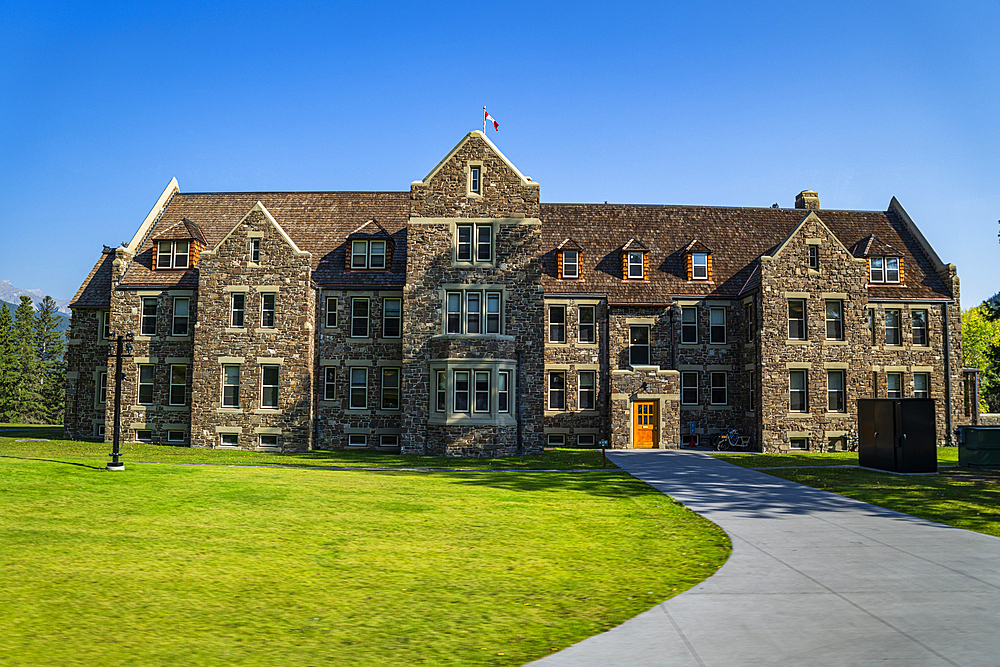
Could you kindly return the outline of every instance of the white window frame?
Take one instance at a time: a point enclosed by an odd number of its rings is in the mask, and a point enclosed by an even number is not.
[[[100,405],[105,405],[107,402],[108,380],[109,375],[107,370],[99,370],[96,381],[96,402]]]
[[[846,413],[847,409],[846,396],[846,370],[831,369],[827,371],[827,412],[832,413]],[[840,387],[835,389],[834,385],[833,378],[839,378]]]
[[[699,373],[695,371],[683,371],[681,374],[681,405],[699,405]],[[691,392],[693,392],[693,401],[691,396]]]
[[[220,447],[239,447],[239,434],[235,433],[220,433]]]
[[[348,409],[353,410],[364,410],[368,409],[368,384],[369,378],[368,367],[362,366],[350,366],[349,371],[350,390],[349,393],[349,404]],[[363,383],[358,380],[363,377]],[[356,401],[356,398],[364,399]]]
[[[472,405],[473,413],[480,414],[487,414],[492,412],[492,372],[488,370],[475,370],[472,375],[472,388],[473,398]],[[485,389],[481,388],[480,380],[485,379]],[[485,405],[482,403],[485,399]]]
[[[237,364],[224,364],[222,367],[222,383],[221,406],[225,408],[240,408],[241,371],[241,367]],[[236,368],[236,383],[228,383],[227,369]],[[232,394],[234,399],[227,403],[226,392],[226,388],[235,387],[235,391]]]
[[[402,334],[402,299],[397,297],[383,298],[383,310],[382,333],[383,338],[400,338]],[[396,304],[397,309],[395,316],[390,316],[389,311],[389,304]],[[389,323],[395,320],[396,330],[395,334],[389,333]]]
[[[259,265],[260,261],[261,239],[259,238],[253,238],[249,240],[249,245],[250,263]]]
[[[383,448],[392,448],[399,447],[399,434],[381,434],[379,437],[379,446]]]
[[[245,328],[246,298],[246,292],[232,292],[230,300],[230,328]],[[240,307],[236,307],[239,301]]]
[[[484,323],[483,318],[483,296],[482,292],[474,290],[464,290],[465,315],[464,319],[465,329],[464,333],[472,335],[478,335],[483,333],[483,327]]]
[[[593,411],[597,409],[597,375],[596,371],[590,370],[582,370],[578,372],[578,406],[581,411]],[[585,397],[589,399],[590,407],[585,407]],[[584,378],[589,378],[586,388]]]
[[[493,236],[493,225],[476,225],[475,236],[475,261],[478,263],[491,263],[493,260],[493,247],[494,243]],[[487,256],[483,257],[483,250],[485,246]],[[484,243],[484,233],[487,239]]]
[[[550,305],[548,309],[549,319],[549,331],[548,342],[555,343],[566,343],[566,317],[567,309],[565,305]]]
[[[651,362],[651,327],[648,325],[629,325],[629,362],[630,366],[635,365],[649,365]],[[645,329],[645,344],[633,344],[633,339],[632,330]],[[640,363],[633,359],[633,350],[637,350],[641,348],[645,348],[645,354],[646,358],[644,362]]]
[[[158,297],[142,297],[141,302],[140,335],[147,336],[156,336],[156,331],[157,317]],[[152,309],[151,314],[149,311],[150,304]]]
[[[596,335],[596,307],[589,305],[583,305],[578,307],[578,342],[582,344],[594,344],[597,342]],[[585,313],[589,313],[589,318],[585,318]]]
[[[488,291],[485,293],[486,315],[486,334],[498,334],[502,333],[502,321],[503,301],[501,292],[493,291]],[[492,308],[495,304],[495,310]]]
[[[640,251],[628,251],[627,258],[628,273],[627,278],[631,280],[636,279],[640,280],[645,279],[644,268],[644,253]],[[637,267],[638,273],[635,272]]]
[[[723,371],[712,371],[710,377],[710,401],[712,405],[728,405],[728,374]],[[719,392],[721,392],[721,401],[719,400]]]
[[[155,366],[152,364],[138,364],[136,377],[137,385],[137,396],[136,405],[153,405],[155,400]],[[147,387],[148,395],[148,400],[143,400],[143,389]]]
[[[455,230],[455,261],[463,263],[473,263],[475,255],[475,234],[474,225],[469,224],[467,225],[456,225]],[[468,232],[468,240],[464,242],[462,238],[464,232]],[[467,249],[467,255],[463,252]]]
[[[444,413],[448,411],[447,398],[448,394],[447,379],[447,372],[444,370],[437,370],[435,374],[436,379],[435,390],[435,412],[440,413]]]
[[[899,372],[888,372],[886,375],[886,398],[894,399],[903,398],[903,374]],[[895,383],[895,389],[891,388]]]
[[[276,328],[276,293],[272,292],[262,292],[260,295],[261,308],[260,317],[260,327],[266,329],[272,329]],[[265,305],[269,297],[271,301],[271,308],[267,309]],[[270,324],[266,324],[266,315],[270,313]]]
[[[810,244],[808,247],[808,268],[814,270],[819,270],[819,246],[815,244]]]
[[[683,306],[681,309],[681,344],[698,344],[698,308],[695,306]]]
[[[902,346],[902,309],[885,309],[885,346],[896,347]],[[890,326],[890,312],[895,322],[895,326]],[[894,342],[890,342],[890,338],[894,338]],[[889,335],[891,331],[894,335]]]
[[[911,311],[911,329],[912,345],[919,347],[924,347],[929,346],[929,333],[928,318],[929,312],[925,309],[916,309]]]
[[[547,386],[547,409],[550,411],[567,411],[566,392],[566,371],[548,371]],[[561,386],[555,381],[560,378]],[[553,398],[557,399],[554,402]],[[561,400],[561,407],[559,404]]]
[[[870,271],[869,280],[870,283],[885,283],[885,278],[884,257],[869,257],[869,267]]]
[[[797,437],[793,437],[789,439],[789,445],[790,449],[798,451],[809,451],[809,438]]]
[[[466,370],[456,370],[453,374],[452,408],[453,412],[465,414],[470,413],[472,408],[471,401],[471,379],[472,371]],[[464,382],[465,389],[460,389],[460,382]],[[464,408],[459,407],[464,404]]]
[[[171,335],[177,337],[190,335],[190,297],[173,297],[172,309]],[[183,310],[185,311],[183,315],[178,315],[179,304],[183,304]],[[179,332],[179,323],[183,322],[183,330]]]
[[[562,252],[562,278],[567,279],[574,279],[579,277],[579,252],[574,250],[566,250]]]
[[[326,300],[325,327],[328,328],[336,328],[338,325],[338,297],[328,296]]]
[[[348,447],[353,448],[367,448],[367,444],[368,434],[348,434]]]
[[[826,340],[836,340],[840,341],[845,340],[844,313],[843,304],[843,300],[826,300],[824,303],[825,325]],[[830,318],[831,310],[831,306],[835,306],[836,317]],[[839,334],[835,330],[833,336],[831,336],[831,324],[835,329],[839,327]]]
[[[106,340],[110,339],[111,323],[111,310],[102,310],[100,315],[101,339]]]
[[[805,299],[791,298],[787,300],[787,307],[788,327],[787,332],[788,336],[788,340],[806,340],[808,336],[807,325],[807,303]],[[792,304],[797,303],[801,305],[801,318],[792,318]],[[801,331],[801,335],[797,336],[793,336],[792,327],[793,322],[800,323]]]
[[[337,368],[333,366],[324,366],[324,389],[323,400],[328,401],[336,400],[337,393],[336,388],[337,372]]]
[[[595,434],[577,434],[577,447],[584,448],[592,448],[596,446],[596,438]]]
[[[351,338],[368,338],[370,334],[370,298],[366,297],[351,297]],[[358,334],[358,323],[363,321],[364,325],[364,334]],[[363,302],[364,304],[364,315],[358,315],[358,306]]]
[[[168,405],[173,406],[182,406],[186,405],[187,368],[187,364],[171,364],[169,367]],[[183,381],[180,383],[175,382],[175,368],[183,368]],[[180,402],[175,401],[175,388],[179,388],[180,396]]]
[[[709,344],[714,345],[727,344],[727,317],[726,308],[722,307],[712,307],[709,309],[710,321],[710,331]],[[721,319],[721,323],[717,321]]]
[[[488,335],[502,333],[503,311],[503,300],[501,291],[469,289],[471,290],[451,290],[444,293],[444,309],[443,334]]]
[[[182,430],[168,430],[166,437],[166,442],[171,443],[183,443],[186,439],[186,432]],[[179,438],[171,437],[175,434],[180,434]]]
[[[885,257],[885,283],[899,283],[901,278],[899,267],[899,257]]]
[[[547,447],[565,447],[566,434],[557,433],[552,433],[547,435]]]
[[[455,226],[454,251],[455,263],[466,264],[491,264],[494,259],[494,228],[492,224],[464,224]],[[464,241],[462,237],[467,233],[469,241]]]
[[[692,253],[692,280],[708,280],[708,253]]]
[[[380,409],[387,411],[397,411],[401,409],[401,367],[382,367],[380,388],[381,392],[380,401]],[[395,408],[387,404],[387,389],[390,390],[390,397],[393,390],[395,393]],[[395,387],[387,382],[387,375],[392,375],[394,371],[395,378]]]
[[[280,402],[280,365],[264,364],[260,366],[260,408],[267,410],[278,410]],[[270,372],[274,373],[274,380],[273,384],[267,383],[267,376]]]
[[[157,254],[157,269],[186,269],[190,267],[190,257],[191,243],[188,241],[176,241],[158,241],[156,250]],[[186,251],[182,253],[177,251],[178,244],[184,244]],[[165,244],[169,244],[169,248],[167,252],[163,252],[162,248]],[[166,266],[163,263],[163,258],[167,258]],[[183,265],[179,262],[183,256]]]
[[[913,398],[930,398],[931,390],[931,378],[930,373],[922,372],[917,372],[913,374]],[[924,388],[919,390],[917,381],[918,377],[923,379]]]
[[[510,371],[504,370],[498,372],[498,406],[497,413],[510,413]]]
[[[808,384],[808,371],[804,369],[789,369],[789,404],[788,406],[789,412],[798,413],[809,413]],[[802,377],[802,387],[798,389],[794,387],[795,383],[792,378]],[[797,395],[800,400],[800,408],[795,408],[795,398]]]
[[[482,195],[482,167],[478,165],[470,165],[469,170],[469,188],[468,190],[470,194],[478,195]]]
[[[258,446],[262,448],[269,448],[271,449],[280,447],[279,442],[279,436],[276,434],[259,434]],[[273,444],[269,442],[265,444],[265,437],[269,440],[273,438]]]

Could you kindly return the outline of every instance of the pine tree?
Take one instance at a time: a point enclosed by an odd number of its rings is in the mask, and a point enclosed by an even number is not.
[[[0,423],[15,421],[14,397],[15,389],[14,381],[15,363],[15,350],[13,340],[13,323],[8,305],[4,302],[0,311]]]
[[[40,386],[40,370],[35,348],[35,310],[30,298],[22,295],[21,302],[14,314],[13,340],[15,352],[14,389],[13,393],[15,420],[23,423],[40,423],[43,417],[42,400],[39,392]]]
[[[40,391],[42,402],[42,418],[45,423],[53,424],[62,423],[62,419],[65,401],[65,364],[63,358],[65,347],[64,337],[57,329],[59,323],[58,306],[51,297],[46,296],[40,304],[35,320],[35,335],[34,340],[36,356],[39,365]]]

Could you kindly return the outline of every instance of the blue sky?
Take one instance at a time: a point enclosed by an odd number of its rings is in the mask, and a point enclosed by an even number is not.
[[[966,308],[1000,290],[997,274],[1000,154],[1000,4],[895,2],[415,3],[23,3],[16,0],[0,5],[0,280],[70,298],[105,245],[128,240],[173,175],[183,191],[334,190],[403,190],[430,170],[466,132],[480,127],[484,103],[502,127],[489,135],[522,172],[540,182],[542,201],[791,206],[800,189],[817,189],[823,208],[884,210],[896,195],[944,260],[957,264]]]

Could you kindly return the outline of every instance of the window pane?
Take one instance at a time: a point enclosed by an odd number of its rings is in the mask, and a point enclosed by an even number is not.
[[[643,253],[639,252],[628,252],[628,277],[640,279],[644,278]]]
[[[189,298],[175,298],[173,301],[173,310],[172,335],[177,336],[184,336],[188,334]]]
[[[916,373],[914,376],[914,398],[929,398],[929,375],[925,373]]]
[[[461,333],[461,294],[456,292],[451,292],[447,294],[447,333]]]
[[[370,253],[369,268],[374,269],[381,269],[385,268],[386,260],[385,254],[386,250],[386,245],[385,241],[370,241]]]
[[[870,260],[870,282],[884,282],[883,258],[879,257],[872,257]]]
[[[804,300],[789,300],[788,305],[789,331],[788,335],[789,339],[805,339]]]
[[[326,325],[329,329],[337,326],[337,314],[338,300],[334,297],[328,297],[326,301]]]
[[[475,412],[490,412],[490,372],[478,371],[475,374]]]
[[[726,343],[726,316],[725,309],[721,308],[710,308],[710,343],[715,344],[722,344]]]
[[[561,372],[549,372],[549,410],[565,410],[565,374]]]
[[[649,348],[649,326],[630,326],[630,365],[647,365],[650,363]]]
[[[367,337],[369,332],[368,324],[369,302],[368,298],[352,298],[352,337]]]
[[[354,241],[352,244],[352,248],[351,267],[357,269],[362,269],[367,268],[367,241]]]
[[[593,371],[581,371],[578,376],[579,386],[579,408],[582,410],[590,410],[595,409],[596,399],[596,392],[595,381],[596,373]]]
[[[171,250],[172,243],[168,241],[160,241],[158,245],[157,268],[162,268],[166,269],[172,267]]]
[[[186,375],[187,365],[171,365],[170,378],[170,391],[168,401],[170,405],[185,405]]]
[[[261,294],[262,304],[261,327],[264,328],[274,328],[275,322],[275,294]]]
[[[826,313],[826,338],[832,340],[843,340],[842,301],[826,301],[825,305]]]
[[[579,342],[584,343],[593,343],[596,341],[595,310],[594,306],[581,306],[579,309]]]
[[[828,388],[828,412],[845,412],[845,384],[843,371],[828,371],[828,376],[827,380]]]
[[[440,412],[444,412],[446,407],[446,371],[437,371],[436,402],[436,411]]]
[[[563,263],[563,277],[568,278],[574,278],[578,277],[578,251],[565,251],[562,253]]]
[[[470,172],[469,179],[470,177],[469,188],[470,192],[479,194],[481,188],[480,179],[480,167],[470,167]]]
[[[692,278],[697,279],[708,279],[707,260],[707,254],[703,253],[692,253]]]
[[[491,248],[492,240],[492,227],[487,225],[477,225],[477,260],[481,262],[487,262],[491,260],[492,256]]]
[[[897,310],[885,310],[886,334],[886,345],[890,345],[897,346],[901,344],[900,337],[900,312]]]
[[[233,293],[232,298],[231,327],[236,328],[242,328],[244,325],[245,299],[245,294],[239,293]]]
[[[887,398],[902,398],[901,386],[902,384],[901,380],[902,376],[898,373],[887,373]]]
[[[351,384],[350,389],[351,392],[349,405],[350,409],[363,409],[367,408],[367,368],[361,367],[352,367],[350,371]]]
[[[498,376],[498,411],[504,413],[509,412],[509,392],[508,388],[509,380],[509,371],[501,371]]]
[[[466,371],[456,371],[454,375],[455,380],[454,403],[454,412],[469,412],[469,373]]]
[[[500,293],[493,292],[487,294],[487,333],[496,334],[500,333]]]
[[[336,368],[332,367],[326,367],[324,375],[324,400],[330,401],[335,399],[336,395]]]
[[[927,310],[914,310],[912,313],[913,345],[925,346],[928,344],[927,329]]]
[[[383,368],[382,373],[382,410],[399,410],[400,369],[396,368]]]
[[[886,282],[899,282],[900,278],[898,265],[899,261],[898,258],[886,258],[885,263],[885,278]]]
[[[466,292],[466,306],[467,312],[466,333],[471,334],[480,334],[481,293],[477,292]]]
[[[715,405],[723,405],[727,403],[727,374],[724,372],[713,372],[711,375],[712,388],[711,403]]]
[[[457,226],[457,261],[472,261],[472,225]]]
[[[143,298],[143,312],[141,320],[141,335],[152,336],[156,335],[156,314],[157,298]]]
[[[399,337],[401,334],[401,299],[391,298],[383,301],[383,336],[389,338]]]
[[[686,405],[697,404],[698,400],[698,374],[695,372],[685,372],[681,373],[682,387],[681,403]]]
[[[278,382],[279,370],[278,366],[272,366],[262,366],[262,381],[261,406],[267,408],[274,408],[278,407]]]
[[[561,306],[550,306],[549,311],[549,318],[550,322],[549,333],[549,342],[565,342],[565,307]]]
[[[686,344],[695,344],[698,342],[697,321],[697,309],[694,307],[682,307],[681,343]]]

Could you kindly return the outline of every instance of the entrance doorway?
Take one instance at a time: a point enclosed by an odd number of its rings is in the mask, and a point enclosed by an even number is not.
[[[655,402],[634,402],[633,407],[633,448],[656,448],[658,442],[656,404]]]

